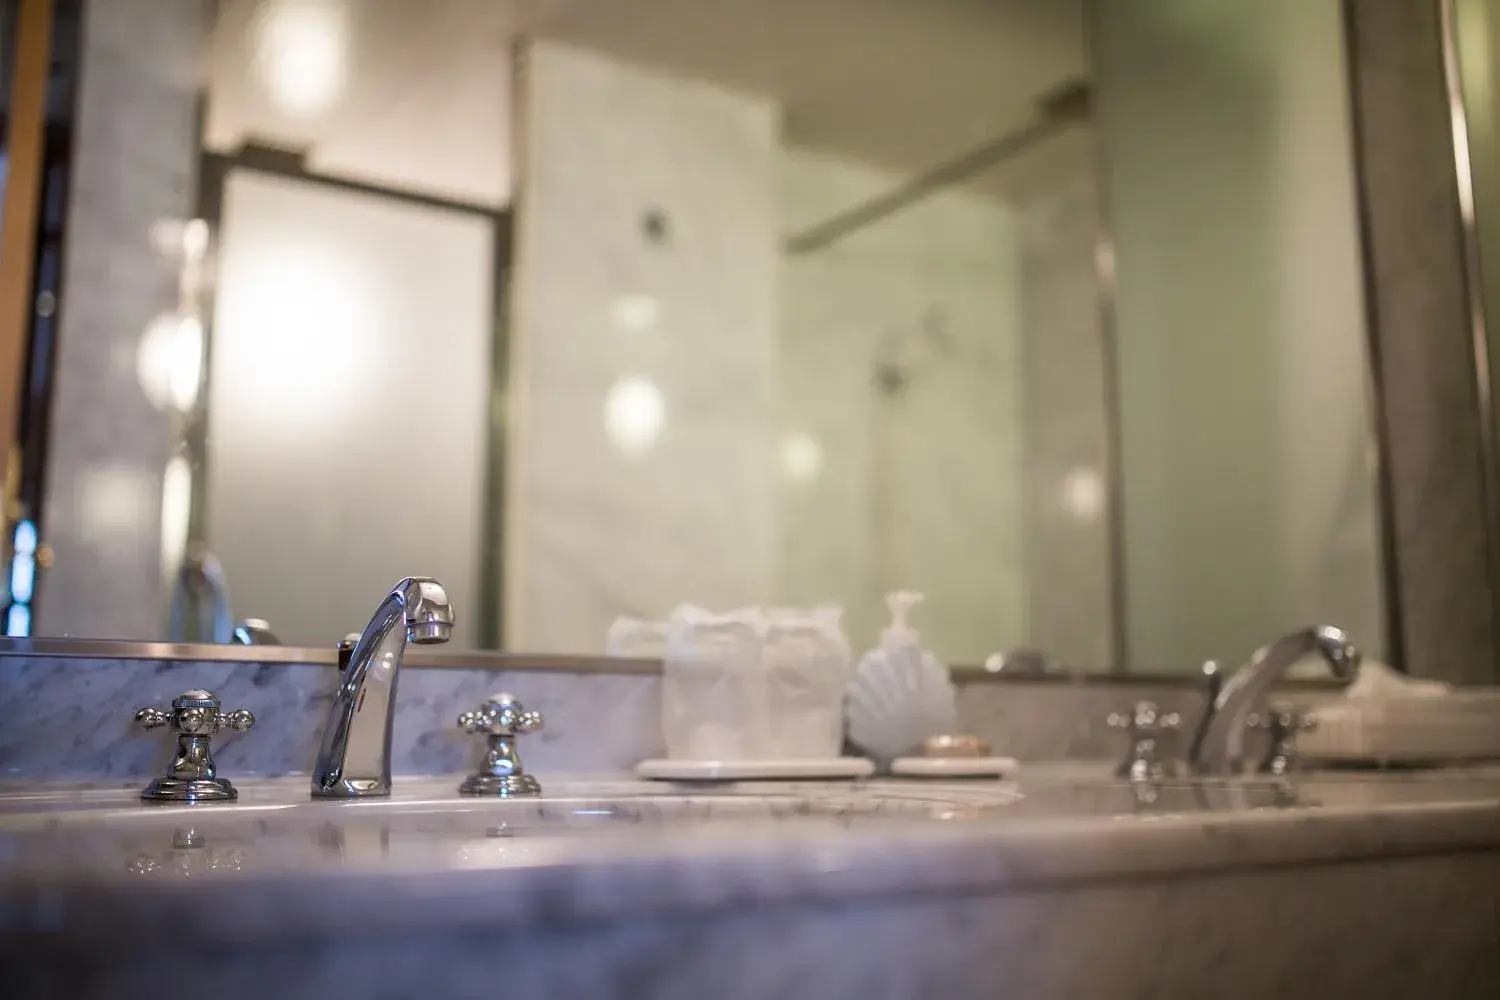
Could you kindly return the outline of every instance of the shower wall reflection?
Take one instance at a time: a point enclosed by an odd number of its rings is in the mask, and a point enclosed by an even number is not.
[[[979,662],[999,651],[1032,644],[1080,666],[1107,664],[1111,624],[1107,601],[1089,607],[1049,574],[1073,531],[1107,531],[1105,454],[1099,449],[1070,455],[1046,436],[1067,434],[1048,417],[1064,420],[1099,445],[1104,437],[1102,380],[1081,386],[1093,410],[1046,412],[1059,401],[1038,391],[1052,351],[1073,334],[1098,378],[1101,347],[1092,265],[1098,222],[1092,197],[1092,152],[1083,125],[1074,136],[1049,136],[1019,156],[1044,157],[1056,171],[1044,179],[1022,177],[1014,164],[992,167],[963,187],[939,192],[824,247],[786,252],[780,264],[779,419],[786,449],[807,437],[829,456],[814,477],[789,466],[782,485],[785,521],[780,582],[786,600],[813,601],[819,593],[861,594],[850,623],[863,634],[875,635],[882,592],[913,585],[930,595],[922,618],[966,662]],[[900,178],[821,155],[793,151],[783,166],[784,209],[791,233],[894,188]],[[1100,546],[1078,568],[1081,577],[1107,587],[1107,550]],[[1077,616],[1048,635],[1043,614],[1066,602]],[[1075,317],[1045,311],[1067,294],[1077,295]],[[1085,193],[1068,206],[1056,205],[1071,182]],[[1088,369],[1069,368],[1064,382],[1083,383]]]
[[[570,42],[542,40],[527,45],[522,83],[521,180],[512,342],[516,426],[508,520],[506,621],[516,648],[572,653],[621,613],[658,618],[684,599],[724,608],[750,603],[842,603],[851,634],[871,642],[881,626],[882,594],[902,586],[927,593],[922,626],[949,658],[978,663],[1001,651],[1034,644],[1076,666],[1107,666],[1111,648],[1102,341],[1093,269],[1098,220],[1086,87],[1071,114],[1050,120],[1034,99],[1011,101],[989,134],[956,127],[952,157],[887,142],[884,163],[860,157],[857,136],[799,135],[793,105]],[[1038,96],[1063,88],[1081,68],[1079,50],[1025,83]],[[886,204],[891,195],[950,162],[965,169]],[[1061,392],[1029,393],[1028,367],[1044,380],[1051,365]],[[1072,546],[1074,567],[1029,579],[1031,564],[1050,567]],[[964,161],[999,138],[1001,148],[967,166]],[[885,79],[882,94],[897,94],[909,81]],[[742,53],[749,72],[770,51]]]

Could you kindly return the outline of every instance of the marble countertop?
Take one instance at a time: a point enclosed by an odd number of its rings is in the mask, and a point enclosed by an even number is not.
[[[186,940],[218,942],[424,927],[486,927],[689,912],[762,903],[841,903],[874,896],[1035,891],[1103,881],[1477,850],[1500,846],[1500,766],[1402,774],[1324,774],[1287,780],[1181,781],[1146,789],[1113,780],[1096,765],[1030,766],[1013,782],[872,781],[857,783],[743,783],[687,787],[608,777],[553,778],[541,800],[464,799],[455,794],[456,779],[398,779],[392,799],[341,803],[308,801],[306,777],[244,783],[237,805],[145,806],[135,798],[135,784],[0,785],[0,925],[8,930],[98,934],[120,948],[171,927]]]

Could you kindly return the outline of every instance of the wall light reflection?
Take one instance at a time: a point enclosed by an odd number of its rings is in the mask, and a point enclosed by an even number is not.
[[[185,456],[177,454],[169,462],[163,475],[161,509],[161,551],[163,579],[172,579],[183,561],[188,537],[192,490],[191,468]]]
[[[202,377],[204,354],[204,332],[201,320],[196,315],[172,312],[159,315],[149,323],[137,348],[137,376],[143,391],[154,406],[162,410],[175,410],[182,413],[188,413],[196,406]]]

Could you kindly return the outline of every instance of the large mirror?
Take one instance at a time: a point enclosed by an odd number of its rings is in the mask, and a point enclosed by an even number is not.
[[[1341,623],[1378,657],[1386,635],[1341,7],[1338,0],[426,0],[94,0],[86,5],[57,335],[44,369],[51,420],[33,420],[15,496],[7,631],[16,634],[225,641],[245,618],[285,645],[327,646],[361,625],[392,581],[415,572],[443,580],[458,610],[457,647],[597,655],[617,617],[659,618],[686,601],[709,607],[837,603],[856,649],[876,640],[887,590],[922,590],[922,635],[948,662],[1000,664],[1024,649],[1065,670],[1184,672],[1312,620]]]

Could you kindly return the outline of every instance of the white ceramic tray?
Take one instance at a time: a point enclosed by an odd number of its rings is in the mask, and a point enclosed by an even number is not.
[[[893,760],[890,769],[895,776],[922,778],[952,778],[1005,777],[1014,773],[1018,768],[1017,759],[1007,757],[955,757],[947,758],[925,757],[904,757]]]
[[[637,775],[646,779],[675,781],[798,780],[843,780],[869,777],[874,771],[874,763],[862,757],[836,757],[815,759],[723,760],[695,760],[651,759],[640,762],[636,768]]]
[[[1425,697],[1349,698],[1314,707],[1317,727],[1298,735],[1298,755],[1309,761],[1380,764],[1415,764],[1500,758],[1500,688],[1479,688],[1446,695]]]

